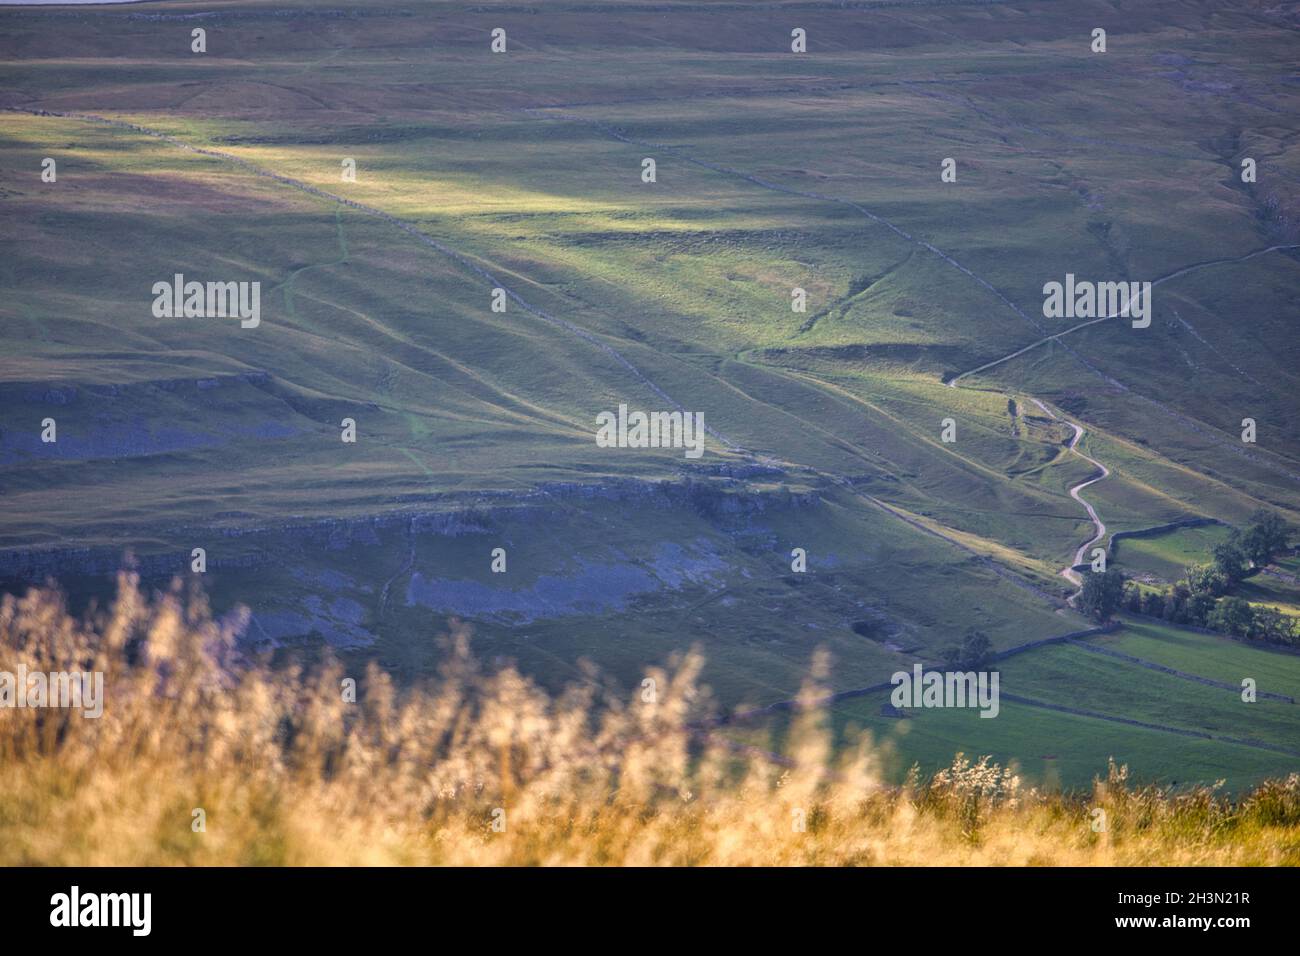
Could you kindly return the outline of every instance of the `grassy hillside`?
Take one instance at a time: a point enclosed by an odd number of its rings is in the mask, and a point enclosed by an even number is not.
[[[0,585],[15,593],[51,577],[64,581],[77,608],[106,595],[126,552],[152,585],[189,572],[192,548],[206,549],[205,585],[219,614],[253,613],[243,642],[298,660],[331,648],[410,683],[434,672],[445,653],[429,639],[455,617],[472,622],[485,650],[555,690],[594,662],[625,689],[678,650],[703,649],[706,679],[724,707],[789,700],[817,647],[834,654],[833,690],[864,688],[978,628],[999,651],[1082,628],[1060,571],[1097,529],[1071,490],[1108,468],[1083,494],[1112,534],[1202,516],[1237,525],[1261,505],[1300,521],[1300,435],[1294,305],[1300,286],[1294,20],[1287,10],[1198,1],[761,6],[569,2],[533,11],[514,4],[221,2],[0,12],[0,289]],[[1111,754],[1153,779],[1252,781],[1295,765],[1295,757],[1224,740],[1281,744],[1295,728],[1273,704],[1243,714],[1186,680],[1136,686],[1116,661],[1061,647],[1008,663],[1006,692],[1069,707],[1068,675],[1084,681],[1097,710],[1214,736],[1209,741],[1009,702],[1000,720],[918,716],[899,759],[944,766],[955,748],[998,755],[1078,784]],[[1044,317],[1042,286],[1065,277],[1155,282],[1151,327]],[[702,412],[709,431],[706,455],[598,447],[595,416],[619,407]],[[191,279],[261,282],[261,323],[154,317],[151,286],[180,273]],[[1218,530],[1123,543],[1123,565],[1162,578]],[[839,716],[880,733],[895,727],[863,698]],[[1088,50],[1095,26],[1108,28],[1107,53]],[[808,53],[789,52],[793,28],[807,30]],[[189,51],[194,28],[206,29],[207,52]],[[495,27],[508,33],[507,53],[488,46]],[[1250,599],[1287,606],[1294,596],[1268,592]],[[1257,421],[1257,442],[1240,441],[1245,417]],[[1239,177],[1244,157],[1259,164],[1255,183]],[[943,159],[956,159],[956,182],[939,179]],[[357,442],[341,442],[342,420],[356,421]],[[41,441],[44,419],[56,419],[58,441]]]

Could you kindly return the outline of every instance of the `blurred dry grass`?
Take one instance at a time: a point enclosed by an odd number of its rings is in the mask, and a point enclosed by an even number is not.
[[[240,623],[216,624],[199,592],[144,595],[134,577],[123,574],[113,606],[83,620],[69,616],[57,591],[34,591],[0,604],[0,670],[103,671],[106,693],[103,717],[89,720],[76,710],[0,708],[0,864],[267,864],[926,865],[941,864],[1294,865],[1300,862],[1300,774],[1273,781],[1234,802],[1208,787],[1178,794],[1130,785],[1121,766],[1077,799],[1034,791],[1004,767],[958,755],[951,769],[900,788],[882,785],[869,739],[852,752],[833,754],[823,712],[810,706],[796,717],[788,766],[752,757],[683,728],[707,712],[708,698],[696,682],[701,660],[691,653],[654,672],[657,700],[621,700],[595,680],[552,698],[509,667],[489,674],[475,664],[464,628],[449,634],[445,666],[428,686],[400,691],[373,666],[358,682],[355,704],[345,700],[341,665],[289,670],[241,658],[233,640]],[[824,661],[816,661],[805,693],[812,700]],[[191,829],[195,807],[206,813],[205,832]],[[1092,828],[1097,807],[1105,812],[1105,830]]]

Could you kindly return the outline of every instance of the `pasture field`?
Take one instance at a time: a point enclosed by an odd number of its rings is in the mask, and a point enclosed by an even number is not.
[[[1262,696],[1252,704],[1242,701],[1239,690],[1244,676],[1257,681],[1257,691],[1300,700],[1300,655],[1129,618],[1118,633],[1030,650],[990,666],[1000,671],[1001,708],[996,718],[982,718],[977,709],[904,708],[905,718],[889,713],[890,690],[836,700],[826,708],[830,727],[841,744],[851,745],[864,731],[883,752],[883,771],[900,783],[915,764],[925,776],[948,765],[956,751],[1016,767],[1030,786],[1086,792],[1095,778],[1106,779],[1108,759],[1127,764],[1134,778],[1171,787],[1221,779],[1230,792],[1248,789],[1264,779],[1285,774],[1295,765],[1300,734],[1300,704]],[[783,716],[772,725],[735,725],[725,731],[732,740],[781,752],[790,724]],[[1178,671],[1181,677],[1080,646],[1090,645]],[[1188,678],[1206,678],[1224,686],[1211,686]]]
[[[1242,678],[1249,676],[1257,681],[1259,689],[1300,699],[1300,656],[1215,635],[1205,634],[1136,618],[1127,618],[1122,632],[1093,638],[1093,643],[1158,664],[1218,681],[1239,684]]]
[[[1196,527],[1184,528],[1148,537],[1120,539],[1117,562],[1127,573],[1138,576],[1147,575],[1166,583],[1173,583],[1182,578],[1187,566],[1213,563],[1213,547],[1228,539],[1232,529],[1222,525],[1205,525]]]
[[[1233,589],[1233,593],[1254,604],[1272,607],[1292,617],[1300,617],[1300,587],[1290,581],[1265,574],[1256,574],[1245,580]]]
[[[1133,778],[1170,787],[1197,781],[1225,781],[1225,787],[1234,793],[1294,768],[1295,760],[1284,755],[1203,738],[1173,738],[1167,733],[1084,716],[1076,716],[1006,701],[997,719],[981,719],[976,711],[926,710],[904,719],[882,716],[879,711],[889,694],[880,693],[833,706],[829,720],[843,746],[851,745],[865,731],[882,751],[883,770],[891,781],[902,784],[914,765],[926,776],[950,764],[956,752],[972,758],[988,755],[1001,765],[1014,767],[1028,786],[1071,792],[1087,792],[1096,778],[1105,779],[1110,758],[1127,765]],[[774,743],[766,731],[736,733],[735,739],[770,748]],[[774,745],[779,747],[785,738],[777,731]]]

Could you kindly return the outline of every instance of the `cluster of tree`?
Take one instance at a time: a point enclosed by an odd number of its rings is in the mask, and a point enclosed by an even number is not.
[[[1230,538],[1213,549],[1212,563],[1187,567],[1184,579],[1166,591],[1141,590],[1116,568],[1085,575],[1078,609],[1102,622],[1120,609],[1157,617],[1178,625],[1202,627],[1250,639],[1300,646],[1300,622],[1270,607],[1252,605],[1240,597],[1225,597],[1232,587],[1286,549],[1290,529],[1279,515],[1263,509],[1256,512],[1245,530],[1234,531]]]
[[[1233,532],[1229,539],[1214,548],[1212,563],[1187,567],[1183,580],[1166,591],[1142,591],[1134,585],[1121,585],[1123,606],[1129,611],[1161,618],[1175,624],[1203,627],[1254,640],[1300,645],[1300,623],[1273,608],[1252,605],[1240,597],[1223,597],[1247,575],[1264,566],[1287,547],[1289,528],[1278,514],[1262,509],[1255,513],[1246,529]]]
[[[1262,508],[1253,514],[1246,530],[1234,530],[1229,539],[1214,547],[1212,564],[1197,566],[1187,571],[1189,579],[1195,574],[1201,588],[1218,596],[1230,590],[1253,570],[1264,567],[1287,548],[1289,528],[1280,515]]]
[[[1272,607],[1252,605],[1240,597],[1217,598],[1204,592],[1193,592],[1184,580],[1166,592],[1142,591],[1130,583],[1125,592],[1123,606],[1129,611],[1162,618],[1174,624],[1201,627],[1254,640],[1300,646],[1300,622]]]

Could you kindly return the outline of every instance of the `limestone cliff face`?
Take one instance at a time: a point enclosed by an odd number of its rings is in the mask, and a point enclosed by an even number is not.
[[[685,507],[707,518],[722,519],[762,513],[770,509],[808,506],[821,499],[817,490],[757,489],[749,484],[750,479],[778,480],[786,473],[767,466],[723,466],[700,470],[674,482],[615,479],[592,482],[551,482],[526,491],[489,491],[422,496],[420,509],[409,507],[413,502],[395,501],[393,510],[381,514],[327,519],[292,519],[272,524],[243,524],[240,515],[217,516],[229,525],[140,530],[138,538],[126,532],[119,547],[31,548],[0,550],[0,582],[34,583],[71,574],[106,574],[130,566],[148,577],[187,572],[192,547],[220,539],[231,546],[206,549],[209,570],[253,567],[270,560],[267,545],[274,539],[279,548],[291,543],[316,551],[343,551],[355,545],[377,545],[381,534],[395,532],[409,535],[454,537],[487,532],[495,521],[507,517],[518,522],[544,518],[559,506],[591,501]],[[174,549],[150,548],[147,543],[161,539],[178,542]]]

